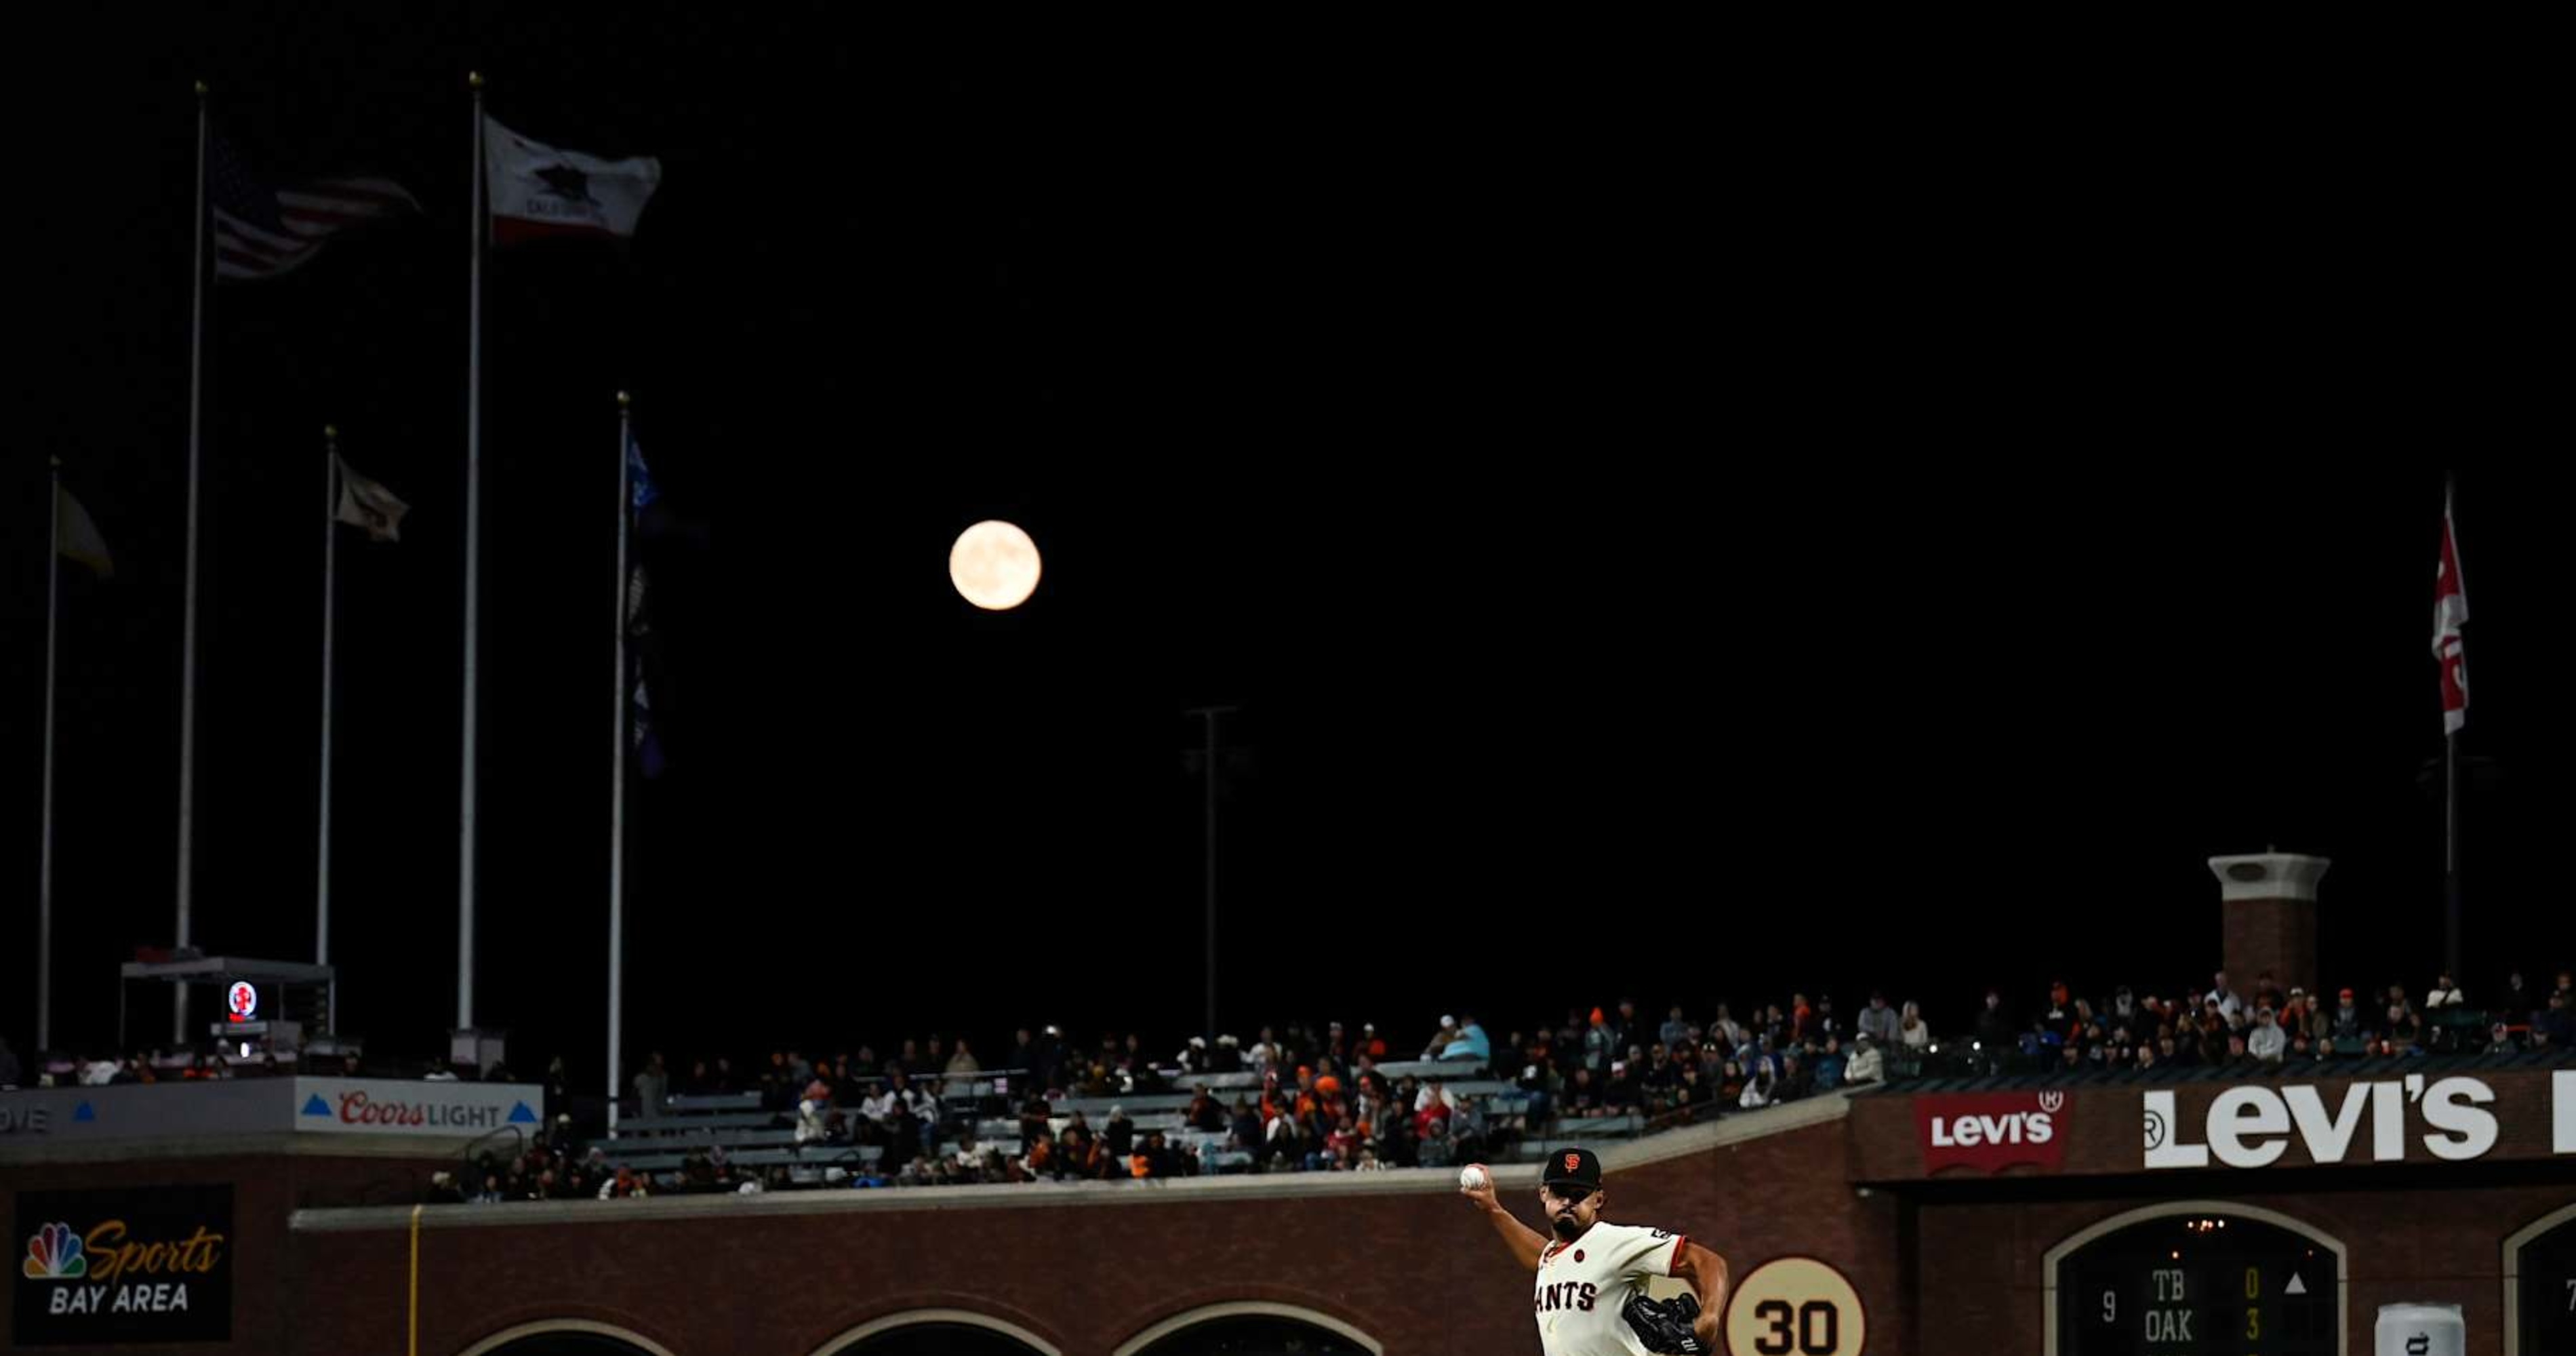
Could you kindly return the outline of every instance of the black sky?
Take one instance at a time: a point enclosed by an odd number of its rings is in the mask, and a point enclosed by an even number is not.
[[[630,1041],[682,1051],[1111,1024],[1176,1044],[1199,1014],[1200,826],[1188,705],[1237,702],[1248,755],[1224,805],[1223,1021],[1373,1019],[1409,1040],[1462,1007],[1517,1027],[1622,996],[1705,1005],[1883,985],[1955,1020],[1984,984],[2205,982],[2218,942],[2209,855],[2278,845],[2335,857],[2321,918],[2331,978],[2424,987],[2441,946],[2439,806],[2418,781],[2440,744],[2429,613],[2443,471],[2458,468],[2476,705],[2465,747],[2495,767],[2471,808],[2471,995],[2506,968],[2576,962],[2552,849],[2567,823],[2567,536],[2539,398],[2562,380],[2524,319],[2543,273],[2542,185],[2522,171],[2509,86],[2450,103],[2235,71],[2193,85],[1888,81],[1832,67],[1764,82],[1551,54],[1201,52],[1196,59],[897,39],[808,9],[752,21],[706,8],[606,22],[479,5],[292,15],[232,8],[78,44],[30,86],[24,193],[61,218],[25,279],[1,614],[8,986],[32,984],[42,676],[44,456],[55,452],[119,557],[114,582],[65,573],[57,865],[57,1031],[76,1044],[112,1035],[114,964],[172,935],[193,98],[208,79],[220,126],[271,178],[365,169],[410,185],[422,219],[335,244],[298,276],[218,292],[211,348],[198,938],[213,951],[300,958],[311,948],[321,425],[415,508],[398,547],[344,541],[337,900],[346,1028],[424,1054],[452,1019],[469,117],[464,72],[486,72],[493,115],[552,145],[662,158],[667,178],[629,249],[564,244],[494,256],[486,313],[483,1022],[516,1032],[515,1053],[597,1060],[603,971],[614,393],[626,387],[674,524],[643,547],[660,583],[670,772],[634,797]],[[988,515],[1023,523],[1046,552],[1046,582],[1020,613],[979,615],[943,579],[948,540]],[[34,1006],[22,996],[0,1025],[23,1048]]]

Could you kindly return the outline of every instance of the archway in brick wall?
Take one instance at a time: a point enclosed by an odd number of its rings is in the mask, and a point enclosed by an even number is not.
[[[2343,1322],[2345,1249],[2341,1241],[2296,1218],[2249,1205],[2217,1201],[2178,1201],[2132,1210],[2098,1222],[2057,1244],[2043,1257],[2046,1356],[2127,1356],[2141,1350],[2243,1350],[2282,1356],[2344,1356],[2349,1350]]]
[[[1351,1326],[1321,1313],[1292,1306],[1261,1302],[1243,1302],[1209,1306],[1168,1318],[1120,1346],[1115,1356],[1382,1356],[1382,1345]]]
[[[2576,1204],[2568,1204],[2532,1222],[2506,1240],[2504,1253],[2507,1356],[2542,1356],[2546,1353],[2576,1350],[2576,1299]]]
[[[583,1320],[550,1320],[521,1325],[484,1338],[465,1348],[458,1356],[674,1356],[667,1348],[638,1334],[604,1324]]]
[[[950,1309],[923,1309],[888,1315],[836,1336],[817,1350],[812,1356],[1061,1356],[1060,1349],[1037,1335],[1008,1322],[970,1311]]]

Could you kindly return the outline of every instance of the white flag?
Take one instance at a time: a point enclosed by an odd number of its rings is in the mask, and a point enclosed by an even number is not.
[[[113,562],[102,536],[81,504],[68,492],[57,487],[56,530],[60,554],[89,567],[101,578],[113,577]]]
[[[364,528],[377,541],[397,541],[399,522],[408,511],[408,506],[383,486],[351,469],[346,462],[335,458],[340,484],[340,493],[335,516],[337,520]]]
[[[2462,729],[2469,701],[2461,627],[2469,618],[2450,504],[2447,493],[2437,574],[2435,629],[2432,644],[2439,668],[2446,737]]]
[[[611,161],[581,153],[553,148],[519,135],[487,116],[485,120],[486,167],[493,242],[502,245],[550,235],[631,236],[662,175],[659,160],[647,156]]]

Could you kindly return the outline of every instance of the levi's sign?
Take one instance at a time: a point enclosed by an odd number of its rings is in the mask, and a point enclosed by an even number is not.
[[[1966,1167],[1989,1173],[2014,1165],[2032,1165],[2048,1171],[2058,1170],[2064,1160],[2067,1118],[2071,1115],[2070,1095],[2060,1089],[2034,1093],[1921,1095],[1913,1099],[1926,1174],[1950,1167]]]
[[[2144,1168],[2151,1169],[2205,1168],[2212,1164],[2247,1169],[2273,1165],[2296,1144],[2315,1165],[2403,1161],[2412,1143],[2444,1162],[2482,1158],[2496,1146],[2499,1135],[2493,1088],[2478,1078],[2458,1076],[2430,1080],[2418,1073],[2399,1080],[2350,1083],[2337,1088],[2310,1084],[2238,1086],[2217,1094],[2203,1114],[2186,1122],[2172,1090],[2153,1090],[2142,1093]]]

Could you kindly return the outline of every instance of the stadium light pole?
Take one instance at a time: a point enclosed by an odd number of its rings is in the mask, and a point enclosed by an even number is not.
[[[1217,1037],[1217,782],[1219,771],[1218,717],[1240,710],[1238,706],[1216,705],[1190,708],[1188,713],[1203,718],[1205,733],[1204,758],[1204,977],[1205,987],[1204,1036],[1212,1049]]]

